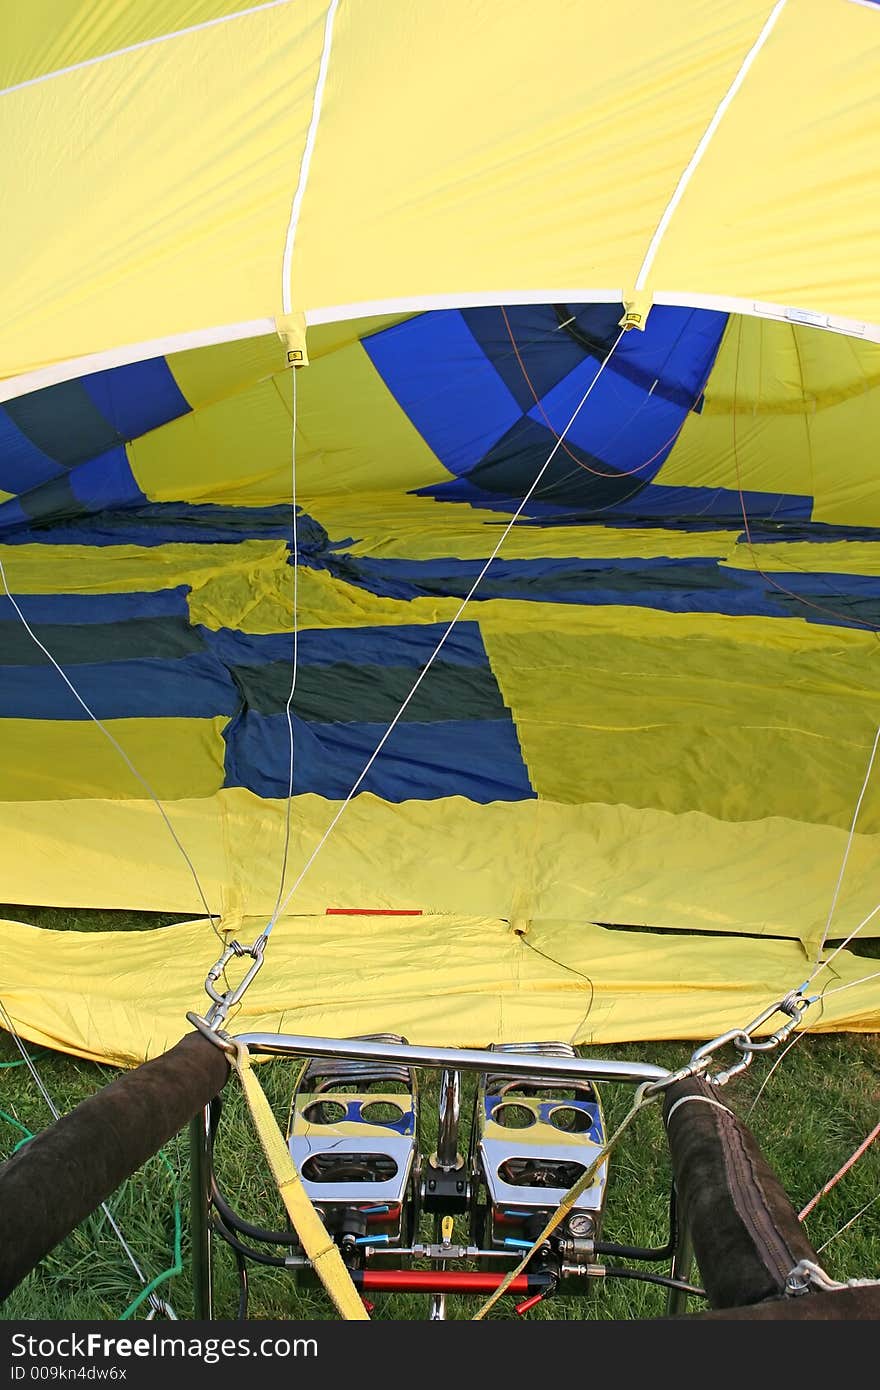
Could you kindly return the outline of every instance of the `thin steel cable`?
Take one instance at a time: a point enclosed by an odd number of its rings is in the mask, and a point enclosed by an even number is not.
[[[854,981],[851,981],[833,988],[826,988],[821,994],[820,999],[824,1000],[837,993],[853,988],[857,987],[874,979],[880,978],[880,971],[875,971]],[[880,911],[880,904],[873,912]]]
[[[848,1229],[872,1206],[880,1199],[880,1192],[873,1197],[851,1218],[842,1226],[819,1247],[815,1253],[820,1254],[826,1249],[829,1244]]]
[[[123,760],[136,780],[144,789],[159,811],[166,826],[189,869],[205,912],[218,936],[215,920],[216,915],[211,912],[197,872],[162,803],[149,783],[138,770],[122,746],[85,701],[60,665],[34,632],[9,587],[3,562],[0,558],[0,576],[5,592],[30,638],[51,663],[82,708]]]
[[[286,714],[289,738],[289,775],[285,822],[285,834],[279,887],[272,915],[273,920],[278,914],[285,884],[288,862],[290,841],[294,771],[294,732],[292,714],[292,705],[296,686],[298,663],[298,578],[299,567],[297,501],[296,444],[297,416],[297,368],[291,370],[292,380],[291,496],[292,516],[293,594],[293,646],[291,684],[286,706]]]
[[[831,902],[823,934],[816,955],[815,969],[808,983],[814,978],[820,967],[820,958],[828,938],[833,917],[846,868],[856,826],[864,797],[871,775],[880,739],[880,726],[878,726],[861,789],[856,804],[840,869]]]
[[[822,970],[826,969],[833,961],[858,935],[863,929],[880,911],[880,902],[862,920],[845,939],[840,942],[827,958],[816,966],[802,988],[810,984]],[[823,997],[830,991],[823,991]]]
[[[375,749],[278,908],[273,914],[261,938],[267,938],[329,838],[338,822],[367,776],[385,744],[417,691],[472,597],[537,488],[563,442],[568,432],[596,385],[626,330],[622,328],[600,365],[572,415],[509,522],[505,527],[492,551],[422,669]]]
[[[39,1073],[33,1059],[27,1051],[2,998],[0,998],[0,1010],[6,1027],[13,1039],[42,1097],[55,1121],[61,1119],[61,1114]],[[134,1272],[143,1287],[148,1283],[147,1278],[107,1203],[102,1201],[100,1209],[106,1218]],[[149,1301],[154,1310],[161,1313],[165,1311],[165,1301],[151,1293]],[[169,1302],[172,1317],[177,1318]]]

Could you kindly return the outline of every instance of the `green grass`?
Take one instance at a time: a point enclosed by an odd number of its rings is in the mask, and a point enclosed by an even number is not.
[[[880,1107],[880,1038],[873,1035],[826,1035],[801,1039],[774,1074],[748,1122],[798,1210],[828,1179],[876,1124]],[[0,1319],[115,1319],[141,1288],[101,1214],[89,1218],[31,1274],[0,1309]],[[183,1274],[161,1286],[181,1317],[191,1316],[192,1302],[187,1235],[188,1157],[186,1137],[181,1135],[164,1150],[174,1176],[156,1157],[114,1195],[109,1205],[149,1279],[171,1264],[175,1195],[184,1211]],[[660,1244],[665,1239],[670,1172],[658,1107],[652,1107],[638,1118],[612,1159],[604,1237],[621,1243]],[[838,1230],[880,1191],[880,1147],[877,1143],[819,1206],[807,1223],[815,1246],[835,1235],[821,1259],[836,1278],[880,1277],[880,1201],[842,1235]],[[227,1088],[217,1159],[219,1178],[234,1207],[258,1225],[285,1226],[282,1210],[234,1081]],[[589,1299],[556,1298],[538,1306],[529,1317],[555,1319],[654,1317],[664,1313],[665,1293],[649,1286],[611,1281],[593,1286]],[[295,1288],[285,1271],[250,1269],[250,1317],[310,1319],[335,1316],[321,1291]],[[45,1051],[36,1057],[40,1075],[62,1113],[115,1077],[116,1070]],[[0,914],[59,929],[145,929],[177,919],[173,916],[67,912],[51,909],[0,907]],[[21,1126],[36,1132],[50,1121],[46,1107],[25,1067],[0,1068],[0,1108]],[[691,1049],[685,1042],[592,1048],[592,1054],[644,1059],[671,1067],[685,1061]],[[262,1066],[259,1073],[282,1127],[285,1123],[295,1063],[280,1058]],[[237,1307],[237,1281],[230,1251],[216,1241],[216,1316],[233,1318]],[[730,1084],[728,1101],[744,1118],[773,1060],[757,1059],[750,1071]],[[375,1318],[420,1318],[426,1316],[426,1297],[395,1295],[378,1299]],[[608,1122],[613,1125],[626,1110],[632,1091],[606,1085],[603,1094]],[[0,1118],[0,1157],[6,1157],[22,1137],[21,1131]],[[449,1299],[449,1317],[470,1318],[479,1301]],[[0,1032],[0,1063],[18,1058],[12,1039]],[[509,1300],[495,1307],[494,1316],[512,1317]],[[877,955],[878,943],[866,943],[866,954]],[[431,1086],[423,1097],[423,1109],[430,1110]]]

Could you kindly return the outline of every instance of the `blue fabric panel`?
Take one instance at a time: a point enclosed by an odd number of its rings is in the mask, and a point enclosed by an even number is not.
[[[654,477],[671,449],[687,413],[684,408],[656,394],[652,395],[623,377],[606,370],[598,380],[566,435],[559,453],[565,461],[565,446],[576,445],[606,465],[606,471],[633,473],[633,482],[645,482]],[[596,375],[596,363],[587,359],[545,396],[541,404],[556,434],[560,436]],[[545,423],[539,407],[534,405],[528,416],[539,424]]]
[[[475,340],[458,310],[425,314],[369,337],[362,345],[390,391],[442,463],[455,475],[467,472],[521,415],[521,408]]]
[[[31,527],[3,537],[6,544],[28,544],[36,540],[48,544],[78,544],[96,546],[131,544],[146,546],[181,543],[235,542],[248,539],[289,539],[291,532],[291,513],[288,504],[259,508],[241,508],[171,502],[138,506],[135,511],[109,512],[92,517],[59,519],[48,529],[35,533]],[[15,514],[15,525],[28,518],[19,507]],[[300,536],[300,551],[308,558],[309,548]],[[3,523],[4,509],[13,503],[0,504],[0,527]],[[300,530],[304,529],[311,518],[300,518]]]
[[[392,625],[371,628],[329,629],[311,629],[300,632],[298,640],[298,664],[303,665],[331,665],[343,662],[383,666],[412,666],[414,677],[431,655],[446,628],[444,624]],[[253,635],[230,629],[214,631],[200,628],[205,643],[225,666],[258,665],[283,660],[292,660],[293,640],[290,634]],[[488,660],[477,622],[462,621],[457,624],[441,650],[444,663],[471,667],[488,665]]]
[[[743,504],[750,524],[760,520],[782,522],[810,520],[814,500],[811,496],[744,491],[741,497],[738,491],[715,488],[677,487],[651,484],[643,488],[633,487],[632,495],[616,505],[615,525],[624,514],[660,520],[680,518],[684,520],[706,518],[715,522],[727,521],[734,526],[743,527]]]
[[[120,444],[113,449],[80,465],[69,473],[71,490],[84,509],[91,512],[130,507],[146,501],[132,474],[125,447]]]
[[[22,493],[58,475],[63,471],[62,467],[39,448],[18,426],[4,408],[0,406],[0,489],[13,493]]]
[[[114,426],[104,417],[78,380],[57,383],[7,402],[5,408],[10,417],[38,448],[64,466],[69,467],[103,452],[120,441]]]
[[[648,389],[656,382],[655,391],[690,410],[702,394],[728,319],[727,313],[659,305],[652,307],[644,332],[633,331],[625,334],[615,351],[610,365],[614,371],[624,375],[630,373]]]
[[[632,605],[674,612],[701,612],[778,617],[799,616],[817,623],[848,625],[850,620],[880,621],[880,578],[872,576],[792,574],[772,577],[792,594],[786,595],[755,571],[724,567],[711,554],[705,558],[669,559],[590,560],[577,557],[547,560],[495,561],[473,598],[474,603],[496,598],[590,605]],[[364,560],[358,561],[364,586],[383,597],[408,600],[418,597],[445,595],[464,597],[480,568],[482,562],[447,559],[422,562],[407,560]],[[816,602],[822,610],[809,607],[799,599]]]
[[[494,306],[463,310],[462,316],[468,327],[523,412],[527,412],[536,402],[524,374],[523,365],[539,399],[585,359],[585,349],[569,334],[560,330],[559,317],[552,306],[544,305],[511,306],[506,309],[507,323],[500,307]],[[614,318],[620,319],[622,307],[610,306]],[[511,341],[511,333],[522,360],[521,366]]]
[[[38,595],[16,594],[16,601],[30,624],[36,628],[39,637],[39,625],[64,623],[74,625],[103,624],[141,618],[164,617],[177,617],[188,618],[187,586],[151,592],[108,594],[58,594]],[[0,621],[16,619],[17,615],[8,597],[4,593],[0,598]]]
[[[616,484],[617,499],[601,501],[560,496],[561,487],[545,486],[548,476],[557,476],[549,470],[536,495],[526,505],[517,526],[580,526],[592,523],[640,526],[662,523],[665,528],[688,530],[717,529],[719,524],[742,528],[742,508],[739,492],[716,488],[673,487],[640,483],[637,476]],[[529,484],[517,495],[514,490],[506,494],[486,490],[471,478],[462,478],[417,490],[415,495],[437,496],[440,500],[462,502],[482,510],[498,511],[500,524],[516,511]],[[809,523],[814,499],[809,496],[747,492],[743,496],[750,525],[759,526],[762,521]],[[566,480],[570,489],[577,485],[576,472],[591,477],[570,462]],[[779,530],[772,539],[780,539]],[[548,492],[553,500],[545,500]]]
[[[31,523],[42,526],[59,518],[82,514],[82,508],[71,489],[69,471],[65,471],[61,476],[46,482],[24,494],[18,499],[24,512]]]
[[[79,693],[100,719],[143,717],[183,717],[204,718],[235,713],[240,700],[228,672],[210,655],[198,655],[170,661],[149,659],[76,666],[73,679]],[[6,667],[0,685],[0,717],[32,719],[88,720],[88,716],[54,669],[49,665],[42,667]]]
[[[459,795],[480,803],[534,798],[512,721],[492,720],[397,725],[360,790],[394,802]],[[311,792],[329,799],[345,798],[388,726],[375,724],[316,724],[294,719],[295,758],[294,793]],[[288,796],[288,726],[285,714],[261,715],[250,712],[227,727],[226,786],[244,786],[263,798]]]
[[[500,307],[463,310],[464,319],[524,412],[530,410],[535,402],[525,372],[540,399],[586,357],[595,369],[618,337],[622,305],[514,306],[506,309],[508,328]],[[718,348],[728,315],[711,311],[654,306],[644,331],[626,334],[615,351],[609,370],[687,409],[696,408]]]
[[[16,533],[15,529],[27,523],[29,519],[18,498],[11,498],[0,504],[0,532],[3,536],[3,544],[11,544]]]
[[[522,415],[511,429],[472,469],[467,481],[490,496],[494,494],[510,499],[508,511],[516,511],[540,474],[540,480],[524,512],[529,515],[535,502],[537,515],[551,502],[555,507],[585,511],[606,511],[645,485],[644,479],[619,474],[601,459],[567,438],[559,448],[555,436],[545,423]],[[418,495],[436,496],[441,500],[458,500],[461,478],[420,489]],[[644,472],[649,473],[662,462],[658,457]]]
[[[191,410],[181,392],[164,358],[160,357],[97,372],[81,379],[82,386],[105,418],[110,422],[121,439],[129,441]]]

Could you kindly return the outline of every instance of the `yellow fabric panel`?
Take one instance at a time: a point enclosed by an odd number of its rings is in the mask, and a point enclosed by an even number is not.
[[[0,88],[12,85],[139,43],[251,7],[247,0],[152,0],[146,5],[123,0],[2,0],[3,45],[0,49]]]
[[[812,520],[835,524],[876,525],[880,520],[880,486],[873,486],[865,473],[865,441],[880,431],[880,345],[801,326],[735,316],[729,322],[710,377],[702,412],[690,414],[672,451],[654,481],[662,485],[788,492],[815,497]]]
[[[277,332],[269,335],[245,339],[169,354],[166,361],[187,401],[195,410],[231,395],[267,377],[287,370],[285,351]],[[362,338],[400,321],[404,316],[396,314],[315,326],[308,330],[308,350],[311,363]],[[307,389],[302,375],[299,381],[300,390]]]
[[[382,490],[406,489],[445,480],[450,477],[388,390],[357,339],[320,354],[298,378],[297,487],[299,501],[308,511],[315,496],[343,494],[381,482]],[[291,375],[286,371],[255,382],[134,441],[127,449],[137,483],[151,500],[215,501],[246,506],[291,502]],[[229,388],[230,382],[214,364],[228,360],[232,370],[259,370],[259,357],[230,353],[224,348],[189,354],[194,364],[204,362],[204,376],[194,378],[196,392]],[[181,354],[173,366],[184,395],[189,383],[180,368]]]
[[[880,526],[880,477],[872,461],[866,469],[866,462],[875,457],[876,441],[880,432],[880,389],[850,398],[831,410],[819,413],[810,423],[810,438],[813,457],[814,495],[813,520],[833,524]]]
[[[4,209],[2,244],[5,285],[0,375],[12,375],[56,361],[200,328],[256,319],[279,311],[285,233],[309,119],[323,36],[324,0],[300,0],[130,53],[4,96],[0,182],[21,192]]]
[[[353,542],[346,550],[347,554],[425,559],[453,556],[463,559],[488,558],[508,518],[496,512],[404,494],[358,493],[309,498],[308,512],[324,526],[331,538],[352,536]],[[514,526],[505,541],[501,555],[506,559],[518,559],[581,556],[598,559],[622,558],[726,556],[735,546],[735,532],[685,532],[653,528],[567,525],[563,527]]]
[[[655,229],[686,166],[770,12],[768,0],[732,0],[722,8],[690,1],[648,9],[638,1],[486,5],[454,0],[426,7],[404,0],[343,4],[338,8],[314,152],[292,256],[293,309],[319,317],[345,306],[416,307],[438,297],[502,301],[554,291],[567,300],[616,295],[634,282]],[[7,196],[0,247],[7,283],[0,377],[13,377],[93,353],[275,317],[282,309],[281,276],[286,234],[314,103],[328,0],[301,0],[259,9],[5,94],[1,174]],[[728,108],[660,244],[647,289],[671,297],[738,296],[746,307],[762,300],[880,323],[873,250],[879,208],[871,114],[878,74],[875,13],[843,0],[791,2]],[[19,7],[4,70],[15,79],[229,11],[223,0],[173,0],[147,7],[124,0],[72,4],[60,25],[42,3]]]
[[[527,0],[475,7],[470,0],[450,0],[426,22],[424,9],[405,0],[386,0],[379,8],[344,4],[339,11],[319,133],[298,234],[292,281],[293,302],[307,309],[421,295],[483,293],[500,303],[511,290],[574,286],[611,289],[631,283],[672,190],[766,14],[766,0],[742,0],[726,7],[722,24],[713,6],[647,7],[637,1],[536,7]]]
[[[145,791],[120,756],[92,721],[3,719],[4,758],[0,764],[0,798],[4,801],[78,800],[85,797],[141,799]],[[221,733],[228,721],[221,717],[210,719],[172,717],[160,719],[134,718],[104,720],[107,728],[160,799],[212,796],[223,785],[225,745]]]
[[[299,378],[297,480],[306,511],[314,497],[344,495],[356,490],[404,491],[446,480],[450,476],[386,387],[360,343],[353,343],[313,363]],[[290,498],[289,475],[285,500]]]
[[[269,377],[286,369],[285,348],[276,333],[169,354],[165,360],[188,404],[197,411],[238,393]]]
[[[770,573],[779,572],[783,583],[785,572],[807,573],[848,574],[868,576],[880,574],[880,543],[872,542],[849,541],[766,543],[756,544],[750,549],[744,538],[721,562],[724,566],[748,570],[760,565],[761,570]],[[826,597],[815,600],[835,608],[833,579]]]
[[[283,541],[251,541],[229,544],[173,544],[153,546],[120,545],[109,547],[54,544],[47,558],[47,547],[39,543],[2,547],[2,557],[10,588],[19,594],[86,593],[116,593],[167,589],[181,585],[191,585],[195,590],[214,579],[222,584],[239,570],[248,573],[264,564],[281,568],[287,552]]]
[[[126,446],[135,481],[150,501],[216,502],[241,506],[260,506],[291,499],[291,415],[289,374],[268,378],[198,411],[183,415],[164,427],[143,436]],[[181,468],[181,457],[188,461],[185,470]]]
[[[513,715],[532,785],[539,794],[557,802],[597,802],[651,807],[676,813],[698,809],[723,821],[780,817],[848,828],[880,715],[877,692],[865,683],[865,648],[836,656],[831,678],[826,655],[801,651],[795,636],[786,649],[773,652],[747,643],[744,634],[676,638],[667,626],[663,634],[630,636],[621,621],[621,631],[573,634],[550,627],[527,635],[484,629],[484,640],[504,698]],[[880,832],[880,794],[863,806],[862,830]]]
[[[560,805],[546,800],[477,806],[461,797],[391,804],[366,793],[353,801],[295,895],[289,911],[322,916],[327,907],[420,909],[424,912],[500,916],[519,922],[559,918],[574,923],[596,921],[697,931],[797,937],[817,943],[824,926],[848,836],[843,830],[780,818],[725,823],[695,811],[680,815],[619,805]],[[0,803],[0,834],[16,848],[4,866],[4,892],[10,901],[151,911],[202,912],[189,871],[152,802],[96,800]],[[210,798],[174,801],[171,818],[199,873],[211,908],[232,923],[243,914],[269,914],[277,898],[287,803],[259,798],[242,789],[223,789]],[[859,832],[854,838],[834,926],[834,936],[843,937],[864,919],[876,904],[878,836]],[[288,884],[292,883],[339,806],[309,794],[294,798]],[[408,961],[417,969],[420,947],[416,931]],[[875,917],[863,934],[877,935],[880,925]]]
[[[281,919],[269,943],[266,968],[256,977],[230,1027],[232,1033],[267,1030],[342,1037],[384,1030],[399,1031],[416,1044],[477,1045],[557,1036],[593,1044],[674,1038],[704,1040],[746,1022],[805,977],[805,956],[796,942],[664,937],[555,922],[530,925],[523,940],[502,920],[466,916],[385,920],[301,917]],[[167,1049],[187,1031],[186,1011],[206,1009],[203,978],[220,951],[204,919],[148,932],[95,934],[39,930],[10,921],[0,922],[0,947],[5,961],[3,1001],[21,1035],[36,1045],[46,1045],[98,1061],[132,1065]],[[807,1025],[816,1031],[880,1029],[880,981],[874,980],[834,995],[808,1012]],[[876,963],[844,952],[835,960],[832,984],[861,980]],[[238,923],[241,940],[252,940],[260,922]],[[47,979],[47,953],[55,966]]]
[[[648,288],[735,296],[877,323],[880,319],[880,289],[876,276],[866,275],[862,255],[875,244],[880,215],[880,185],[876,177],[876,125],[874,114],[880,64],[876,14],[867,7],[830,0],[798,0],[785,6],[773,32],[724,115],[686,191],[654,263]],[[765,3],[753,37],[773,7]]]

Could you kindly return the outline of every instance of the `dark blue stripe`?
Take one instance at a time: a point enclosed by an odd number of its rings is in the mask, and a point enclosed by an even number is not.
[[[454,474],[466,473],[521,415],[521,408],[471,333],[460,311],[452,310],[424,314],[368,338],[361,343],[386,385],[441,462]]]
[[[39,625],[64,623],[74,625],[103,624],[152,617],[188,617],[187,586],[151,592],[108,594],[56,594],[40,595],[16,594],[16,600],[28,621],[36,628],[39,637]],[[0,598],[0,621],[10,621],[17,616],[11,603],[4,593]],[[15,575],[13,566],[10,582]]]
[[[481,804],[534,798],[512,721],[453,721],[424,725],[416,723],[397,725],[360,790],[393,802],[460,796]],[[345,798],[388,726],[373,724],[309,724],[297,719],[295,723],[295,794],[310,792],[333,800]],[[262,797],[287,797],[288,788],[288,728],[286,716],[249,714],[227,727],[226,786],[243,786]]]
[[[432,653],[446,628],[443,624],[393,625],[369,628],[310,629],[300,632],[298,640],[298,664],[322,666],[348,662],[362,665],[411,666],[414,678]],[[283,660],[292,660],[293,639],[291,634],[253,635],[230,629],[216,631],[200,628],[205,643],[225,666],[261,665]],[[486,666],[488,662],[478,623],[464,621],[456,625],[440,652],[444,663],[469,667]]]
[[[60,383],[20,397],[6,403],[6,411],[22,432],[44,453],[64,466],[69,467],[102,453],[120,441],[120,437],[112,424],[101,413],[78,380]]]
[[[181,717],[204,718],[235,713],[240,699],[228,672],[215,659],[205,654],[174,660],[139,660],[77,665],[71,678],[83,699],[100,719],[144,717]],[[85,720],[89,718],[56,671],[48,665],[41,667],[5,667],[0,682],[0,717],[27,719]]]
[[[696,612],[775,617],[798,616],[817,623],[847,626],[860,620],[880,623],[880,577],[788,572],[767,580],[755,571],[722,566],[713,558],[600,560],[575,558],[510,561],[496,559],[472,600],[509,599],[588,605],[631,605],[681,613]],[[420,561],[362,557],[357,560],[358,582],[379,596],[402,600],[424,597],[462,597],[468,592],[483,562],[448,559]],[[775,585],[793,591],[788,596]]]
[[[523,509],[518,526],[533,524],[544,526],[625,525],[685,530],[719,529],[719,525],[742,529],[743,519],[740,493],[719,488],[675,487],[641,483],[634,478],[602,485],[619,494],[616,500],[580,504],[554,495],[552,487],[542,487]],[[462,478],[416,490],[414,495],[465,503],[477,509],[503,513],[499,525],[518,509],[527,486],[519,494],[491,492],[475,484],[472,478]],[[813,497],[772,493],[744,492],[743,497],[750,524],[785,524],[810,522]],[[576,474],[575,464],[569,464],[570,474]],[[553,500],[545,500],[549,491]]]
[[[29,521],[28,516],[17,497],[13,497],[0,504],[0,534],[3,534],[3,544],[11,544],[17,528],[21,528]]]
[[[71,490],[86,511],[93,512],[132,507],[145,502],[146,498],[136,483],[130,467],[125,447],[121,444],[114,449],[79,466],[69,474]]]
[[[655,476],[672,447],[687,412],[686,408],[657,394],[652,395],[626,379],[606,371],[599,377],[586,402],[569,428],[559,452],[560,463],[570,474],[572,467],[566,452],[574,444],[597,460],[599,471],[629,472],[633,482],[647,482]],[[588,358],[542,400],[542,407],[557,436],[562,435],[596,375],[596,364]],[[544,424],[544,418],[537,405],[528,414],[536,423]],[[594,483],[606,480],[587,475]],[[552,438],[545,443],[552,448]]]
[[[123,440],[129,441],[169,421],[189,412],[191,408],[181,392],[164,358],[160,357],[94,373],[81,379],[81,384],[97,407]]]
[[[0,406],[0,489],[15,494],[24,492],[62,473],[61,466],[40,449],[19,427],[4,409]]]
[[[137,506],[134,510],[55,521],[50,529],[36,531],[32,528],[17,530],[4,537],[4,544],[29,544],[35,541],[51,544],[102,546],[128,544],[151,546],[173,543],[231,543],[252,539],[291,539],[291,513],[289,505],[256,508],[170,502]],[[310,553],[308,529],[312,519],[300,517],[300,547],[306,558]],[[20,525],[23,513],[19,507],[14,514],[9,511],[9,525]],[[13,508],[13,502],[0,504],[0,528],[7,508]],[[324,539],[316,548],[326,549],[326,535]],[[120,477],[126,477],[120,465]],[[92,482],[90,473],[84,476]]]

